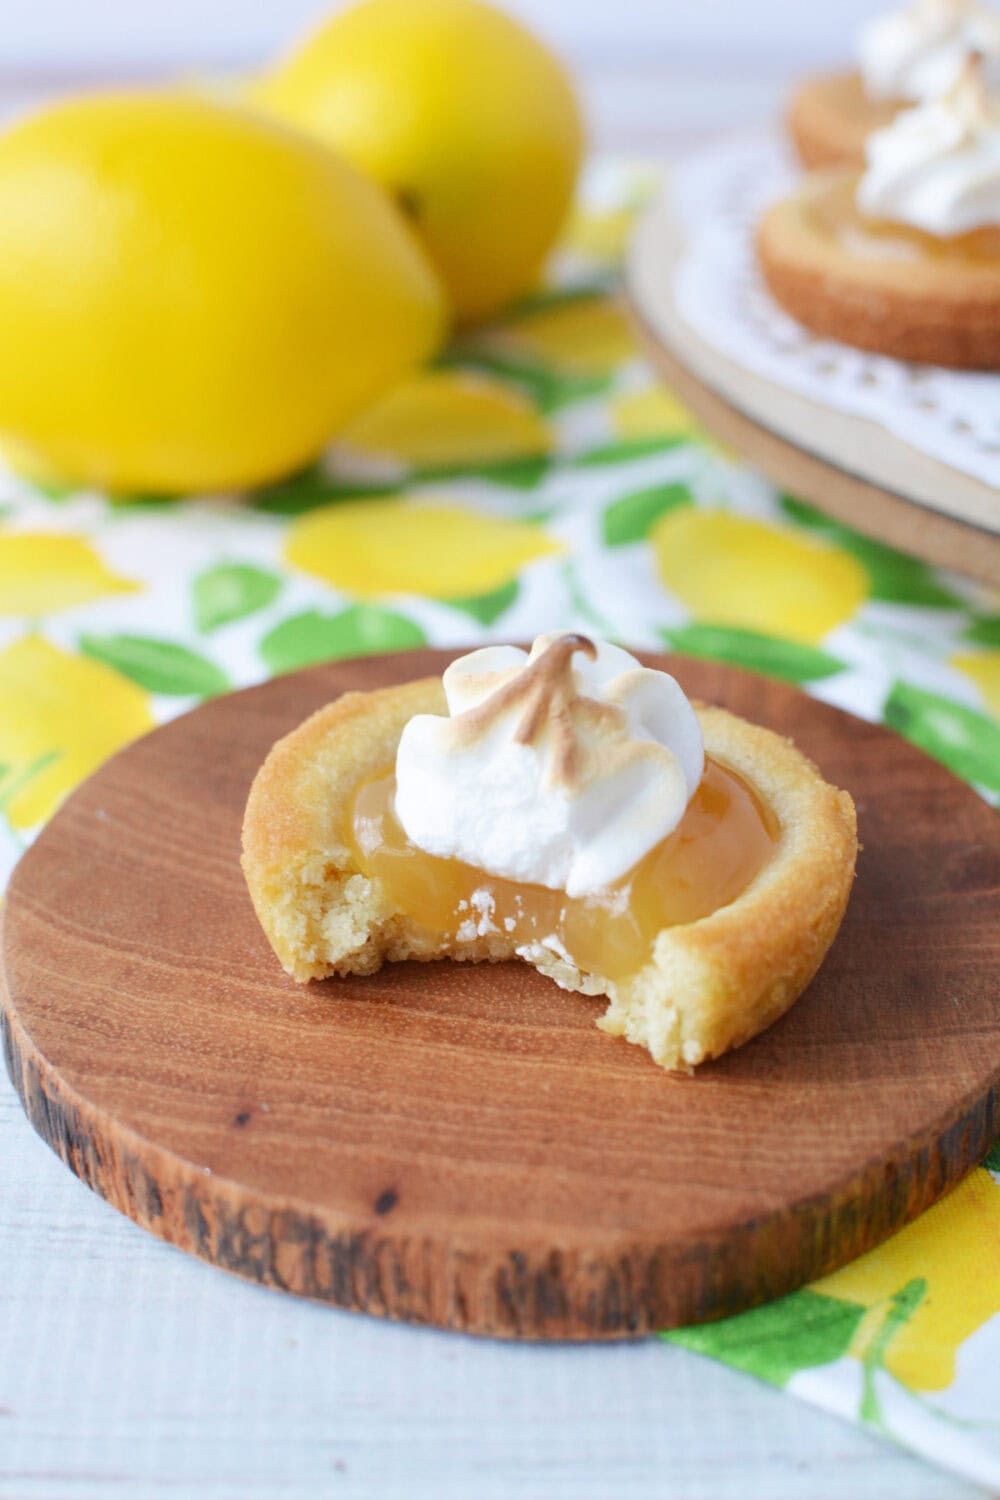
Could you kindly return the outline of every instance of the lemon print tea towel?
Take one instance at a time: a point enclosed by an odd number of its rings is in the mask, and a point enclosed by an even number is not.
[[[565,627],[596,631],[636,647],[677,649],[776,676],[862,716],[887,723],[997,803],[1000,789],[1000,598],[862,537],[767,483],[708,437],[638,355],[615,295],[615,260],[650,181],[648,171],[610,165],[593,172],[571,222],[556,280],[531,294],[498,323],[462,333],[430,369],[410,377],[355,419],[320,463],[251,494],[102,496],[11,465],[0,473],[0,879],[71,788],[129,739],[210,696],[319,661],[429,645],[467,646]],[[785,1299],[728,1321],[666,1336],[869,1427],[1000,1490],[1000,1150],[933,1210],[861,1260]]]

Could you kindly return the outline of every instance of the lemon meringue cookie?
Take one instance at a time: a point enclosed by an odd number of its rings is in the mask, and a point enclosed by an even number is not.
[[[812,331],[858,347],[901,359],[969,369],[1000,369],[1000,105],[989,95],[982,59],[971,57],[947,95],[902,114],[869,141],[866,173],[830,169],[809,174],[791,195],[769,208],[757,231],[756,247],[761,269],[775,300]]]
[[[609,999],[600,1027],[646,1047],[661,1066],[685,1070],[746,1040],[786,1010],[812,976],[836,933],[849,892],[857,846],[853,805],[786,741],[717,709],[692,706],[672,676],[645,667],[618,647],[566,633],[538,639],[529,654],[507,646],[473,653],[435,677],[372,692],[345,694],[276,744],[254,782],[245,815],[243,867],[256,911],[279,960],[297,980],[372,973],[387,960],[524,960],[563,987]]]

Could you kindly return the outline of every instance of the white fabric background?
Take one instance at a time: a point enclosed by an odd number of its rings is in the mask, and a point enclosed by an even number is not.
[[[223,56],[260,54],[338,2],[318,0],[4,0],[0,7],[0,69],[17,65],[173,58],[199,52]],[[606,0],[505,0],[506,6],[573,53],[649,59],[649,47],[707,52],[721,46],[728,55],[820,59],[843,50],[857,21],[885,7],[884,0],[840,0],[836,3],[805,4],[787,0],[705,0],[697,6],[678,0],[625,0],[625,6],[609,6]]]

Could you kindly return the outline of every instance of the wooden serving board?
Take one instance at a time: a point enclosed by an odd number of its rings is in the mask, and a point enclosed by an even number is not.
[[[666,194],[641,217],[628,251],[625,282],[628,306],[647,355],[667,383],[708,428],[784,488],[860,531],[906,552],[996,586],[1000,584],[1000,459],[996,485],[990,486],[916,450],[877,423],[794,393],[740,366],[704,340],[683,319],[673,299],[673,275],[685,249],[684,232]]]
[[[17,866],[3,912],[6,1063],[34,1127],[84,1181],[147,1229],[207,1260],[261,1283],[379,1315],[505,1336],[569,1339],[619,1337],[720,1316],[784,1293],[867,1249],[931,1203],[986,1152],[999,1128],[1000,827],[993,811],[943,769],[894,736],[781,686],[714,663],[669,659],[685,689],[787,733],[857,800],[864,851],[844,927],[818,978],[785,1018],[747,1046],[687,1078],[664,1074],[644,1052],[595,1029],[602,1002],[566,993],[525,966],[398,965],[370,978],[298,986],[283,975],[257,925],[238,866],[241,816],[250,781],[272,742],[333,695],[441,670],[450,655],[429,651],[322,666],[208,703],[129,747],[76,792]]]

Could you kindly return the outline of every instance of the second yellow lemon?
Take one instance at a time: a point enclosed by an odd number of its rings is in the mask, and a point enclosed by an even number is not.
[[[438,280],[403,219],[370,182],[322,146],[248,110],[169,93],[122,93],[61,102],[15,125],[0,138],[0,339],[9,356],[0,361],[0,435],[17,440],[22,457],[73,480],[118,490],[196,490],[248,485],[272,479],[310,460],[344,421],[432,352],[443,332],[444,308]]]
[[[260,82],[254,94],[264,107],[319,135],[380,183],[406,210],[443,277],[459,320],[468,324],[492,314],[531,284],[567,216],[583,149],[580,116],[569,76],[548,50],[516,21],[478,0],[365,0],[328,21]]]

